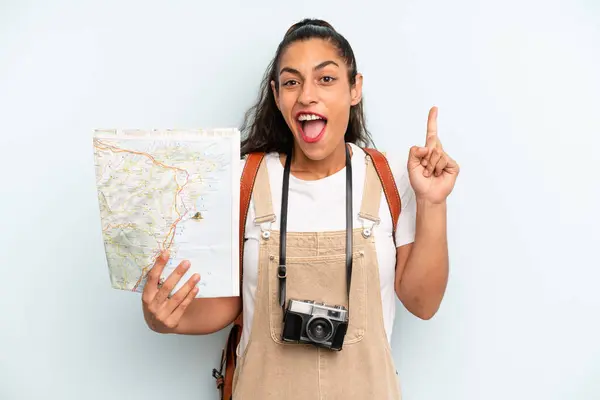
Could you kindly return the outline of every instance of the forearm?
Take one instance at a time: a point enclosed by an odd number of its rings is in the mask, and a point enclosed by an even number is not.
[[[228,326],[238,316],[241,311],[241,302],[240,297],[229,297],[225,298],[198,298],[193,300],[183,314],[179,322],[176,327],[154,326],[149,313],[144,313],[144,317],[150,328],[159,333],[172,334],[199,335],[214,333]]]
[[[448,277],[448,254],[446,220],[446,203],[434,204],[421,200],[417,198],[416,229],[415,240],[400,279],[396,285],[396,292],[399,298],[409,311],[420,318],[429,319],[436,313],[440,305],[446,288]]]

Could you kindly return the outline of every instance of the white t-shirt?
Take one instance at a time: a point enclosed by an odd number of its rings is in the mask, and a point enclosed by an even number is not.
[[[307,232],[345,230],[345,211],[345,201],[346,177],[344,168],[336,173],[323,179],[312,181],[305,181],[290,175],[288,201],[287,232]],[[388,340],[390,340],[395,316],[395,277],[396,251],[392,237],[392,221],[385,195],[382,193],[379,212],[380,224],[376,225],[373,231],[375,238],[380,277],[384,324]],[[257,287],[259,246],[261,235],[260,227],[254,224],[255,213],[252,196],[246,222],[243,268],[243,330],[238,355],[243,353],[251,331],[254,312],[255,292]],[[416,208],[415,196],[409,180],[406,164],[408,153],[407,149],[405,154],[391,153],[386,155],[401,197],[402,210],[397,224],[396,237],[396,245],[401,246],[414,241]],[[358,216],[362,200],[366,168],[365,157],[366,153],[359,147],[352,144],[353,209],[355,214],[354,227],[362,227],[363,221]],[[273,231],[279,230],[282,183],[284,169],[276,152],[265,155],[272,197],[273,211],[276,216],[276,221],[272,226]],[[242,159],[242,170],[245,163]]]

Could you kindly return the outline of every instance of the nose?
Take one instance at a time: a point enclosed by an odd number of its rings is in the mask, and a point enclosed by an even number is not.
[[[298,98],[298,103],[306,106],[307,105],[313,104],[317,102],[317,90],[316,86],[313,81],[308,80],[302,84],[302,88],[300,94]]]

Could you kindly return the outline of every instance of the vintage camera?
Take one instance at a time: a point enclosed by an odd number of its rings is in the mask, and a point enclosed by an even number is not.
[[[308,300],[289,300],[287,308],[285,312],[282,336],[283,341],[288,342],[312,344],[316,346],[338,351],[342,349],[344,339],[348,326],[348,311],[344,306],[338,305],[328,305]]]

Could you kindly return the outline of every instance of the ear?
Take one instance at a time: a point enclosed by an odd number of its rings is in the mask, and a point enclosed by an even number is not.
[[[276,83],[272,80],[271,79],[270,86],[271,84],[271,89],[273,93],[274,98],[278,109],[280,109],[279,102],[278,93],[275,84]]]
[[[361,73],[357,73],[356,76],[355,83],[351,88],[351,105],[354,106],[358,104],[359,104],[362,99],[362,93],[363,77]]]

